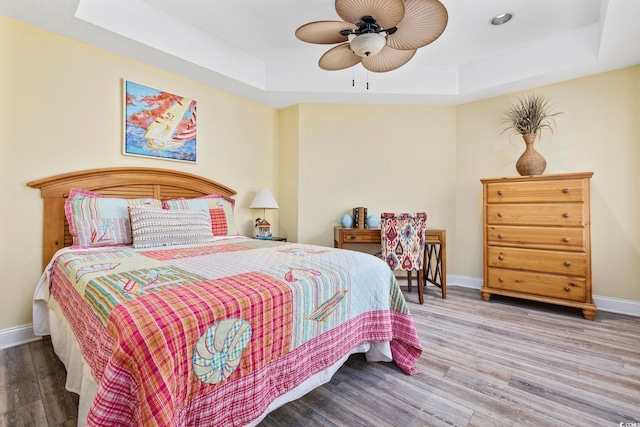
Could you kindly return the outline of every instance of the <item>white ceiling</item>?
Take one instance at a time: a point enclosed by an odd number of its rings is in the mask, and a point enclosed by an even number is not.
[[[448,10],[449,20],[443,35],[432,44],[419,49],[415,57],[401,68],[387,73],[369,73],[360,65],[343,71],[323,71],[317,65],[318,58],[333,45],[318,45],[301,42],[293,35],[299,25],[318,20],[340,20],[330,0],[0,0],[0,13],[19,20],[252,100],[276,108],[302,103],[407,104],[453,105],[628,66],[640,63],[640,0],[441,0]],[[509,11],[515,15],[509,23],[495,28],[488,23],[492,16]]]

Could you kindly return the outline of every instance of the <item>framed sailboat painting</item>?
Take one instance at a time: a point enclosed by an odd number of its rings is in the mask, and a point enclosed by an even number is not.
[[[123,154],[195,163],[197,158],[197,104],[195,100],[124,80],[124,121]]]

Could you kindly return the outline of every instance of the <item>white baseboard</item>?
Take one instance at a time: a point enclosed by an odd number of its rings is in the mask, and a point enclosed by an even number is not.
[[[640,302],[636,301],[622,299],[603,296],[594,295],[593,299],[597,309],[603,311],[640,317]]]
[[[594,295],[593,299],[597,309],[603,311],[640,317],[640,301],[627,300],[603,296]],[[461,287],[475,289],[480,289],[483,285],[483,279],[481,278],[457,275],[447,275],[447,287]]]
[[[0,330],[0,349],[3,349],[20,345],[35,341],[42,339],[42,337],[35,336],[33,332],[33,325],[31,324]]]
[[[603,296],[594,296],[593,298],[598,310],[640,317],[640,302]],[[32,323],[31,324],[0,330],[0,349],[12,347],[43,339],[34,335]],[[474,277],[458,275],[447,275],[447,287],[461,287],[475,289],[480,289],[483,285],[483,279]],[[406,281],[406,278],[398,277],[399,281]]]
[[[447,275],[447,286],[454,286],[474,289],[478,289],[482,288],[484,282],[482,278],[478,278],[474,277],[458,275]]]

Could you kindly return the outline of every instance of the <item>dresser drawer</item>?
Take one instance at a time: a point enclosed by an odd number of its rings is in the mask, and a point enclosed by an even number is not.
[[[487,267],[493,267],[559,274],[570,276],[584,277],[586,271],[587,259],[586,253],[546,251],[541,250],[509,248],[505,247],[487,246]]]
[[[496,226],[487,226],[487,241],[489,245],[510,246],[526,246],[527,248],[577,251],[584,251],[585,245],[585,228],[563,228],[541,227]]]
[[[490,288],[507,290],[568,300],[585,302],[586,294],[586,283],[585,279],[554,275],[496,268],[488,268],[488,281],[485,285]]]
[[[585,188],[582,180],[578,179],[571,180],[558,180],[522,182],[496,182],[486,184],[486,203],[530,203],[535,202],[539,203],[556,202],[581,202],[585,200]]]
[[[585,225],[584,203],[547,203],[545,204],[519,204],[505,205],[499,204],[487,205],[486,210],[487,218],[487,224],[504,225],[528,225],[569,226],[577,227]]]

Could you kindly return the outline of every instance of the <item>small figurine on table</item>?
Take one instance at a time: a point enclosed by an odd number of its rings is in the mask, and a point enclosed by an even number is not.
[[[271,240],[272,238],[272,234],[270,225],[265,219],[257,218],[255,222],[255,226],[258,230],[256,238],[260,239]]]

